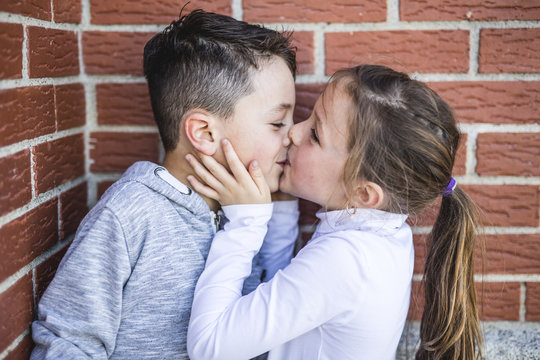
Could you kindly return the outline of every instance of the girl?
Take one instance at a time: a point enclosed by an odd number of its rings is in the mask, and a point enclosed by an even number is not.
[[[324,208],[317,215],[320,221],[312,238],[290,263],[248,295],[240,296],[243,280],[250,274],[252,258],[261,246],[272,210],[268,188],[255,161],[245,170],[227,141],[223,145],[232,174],[209,157],[201,156],[202,165],[190,156],[189,160],[201,182],[194,177],[188,178],[195,190],[220,202],[229,221],[214,239],[205,268],[196,288],[188,334],[188,350],[192,359],[246,359],[270,350],[268,359],[394,359],[408,311],[414,259],[411,229],[405,221],[408,214],[417,214],[442,196],[440,212],[430,235],[431,247],[426,261],[424,281],[426,303],[420,329],[421,342],[416,359],[479,359],[481,340],[473,280],[473,254],[476,224],[476,215],[471,200],[456,184],[451,175],[460,136],[451,109],[428,86],[383,66],[364,65],[336,72],[317,102],[310,118],[293,126],[289,132],[288,157],[280,183],[281,191],[315,202]]]

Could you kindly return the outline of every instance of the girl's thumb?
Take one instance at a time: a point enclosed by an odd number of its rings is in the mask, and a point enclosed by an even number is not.
[[[251,162],[249,169],[250,174],[258,189],[263,193],[269,192],[267,183],[257,161],[258,160],[255,160]]]

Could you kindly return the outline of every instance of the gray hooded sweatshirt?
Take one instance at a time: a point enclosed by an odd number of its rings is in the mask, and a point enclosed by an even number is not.
[[[187,359],[186,336],[195,284],[203,269],[210,245],[216,230],[215,216],[203,199],[169,174],[164,168],[149,162],[138,162],[131,166],[116,183],[111,186],[82,222],[71,245],[59,266],[54,278],[40,300],[37,319],[32,326],[32,335],[36,344],[30,359]],[[255,268],[250,280],[255,284],[261,277]]]

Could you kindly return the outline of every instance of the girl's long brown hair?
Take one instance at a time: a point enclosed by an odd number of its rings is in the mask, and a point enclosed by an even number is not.
[[[339,71],[333,76],[329,86],[341,86],[352,100],[353,110],[351,115],[348,138],[349,157],[346,163],[344,177],[345,184],[351,184],[359,180],[367,180],[380,184],[388,198],[384,210],[401,213],[417,214],[436,201],[450,182],[460,135],[452,110],[437,94],[424,84],[406,75],[383,66],[363,65]],[[473,359],[481,357],[481,345],[482,339],[477,309],[473,265],[477,220],[477,212],[474,204],[461,188],[456,187],[452,194],[443,196],[439,213],[430,235],[430,248],[427,257],[424,275],[425,305],[420,328],[420,346],[415,359]]]

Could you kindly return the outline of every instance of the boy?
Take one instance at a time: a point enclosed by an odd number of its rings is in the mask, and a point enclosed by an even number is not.
[[[277,190],[279,178],[286,159],[287,131],[291,124],[295,98],[294,88],[295,56],[288,39],[277,32],[235,20],[229,17],[197,10],[173,23],[146,44],[144,54],[144,70],[148,83],[153,110],[166,153],[162,167],[149,162],[134,163],[104,195],[83,221],[53,280],[40,301],[37,321],[33,323],[32,332],[36,346],[30,358],[187,359],[186,335],[195,284],[204,266],[210,243],[216,231],[218,204],[195,193],[187,185],[186,176],[193,172],[184,157],[188,153],[197,152],[212,156],[222,163],[226,163],[220,145],[221,138],[229,138],[245,165],[256,158],[272,191]]]

